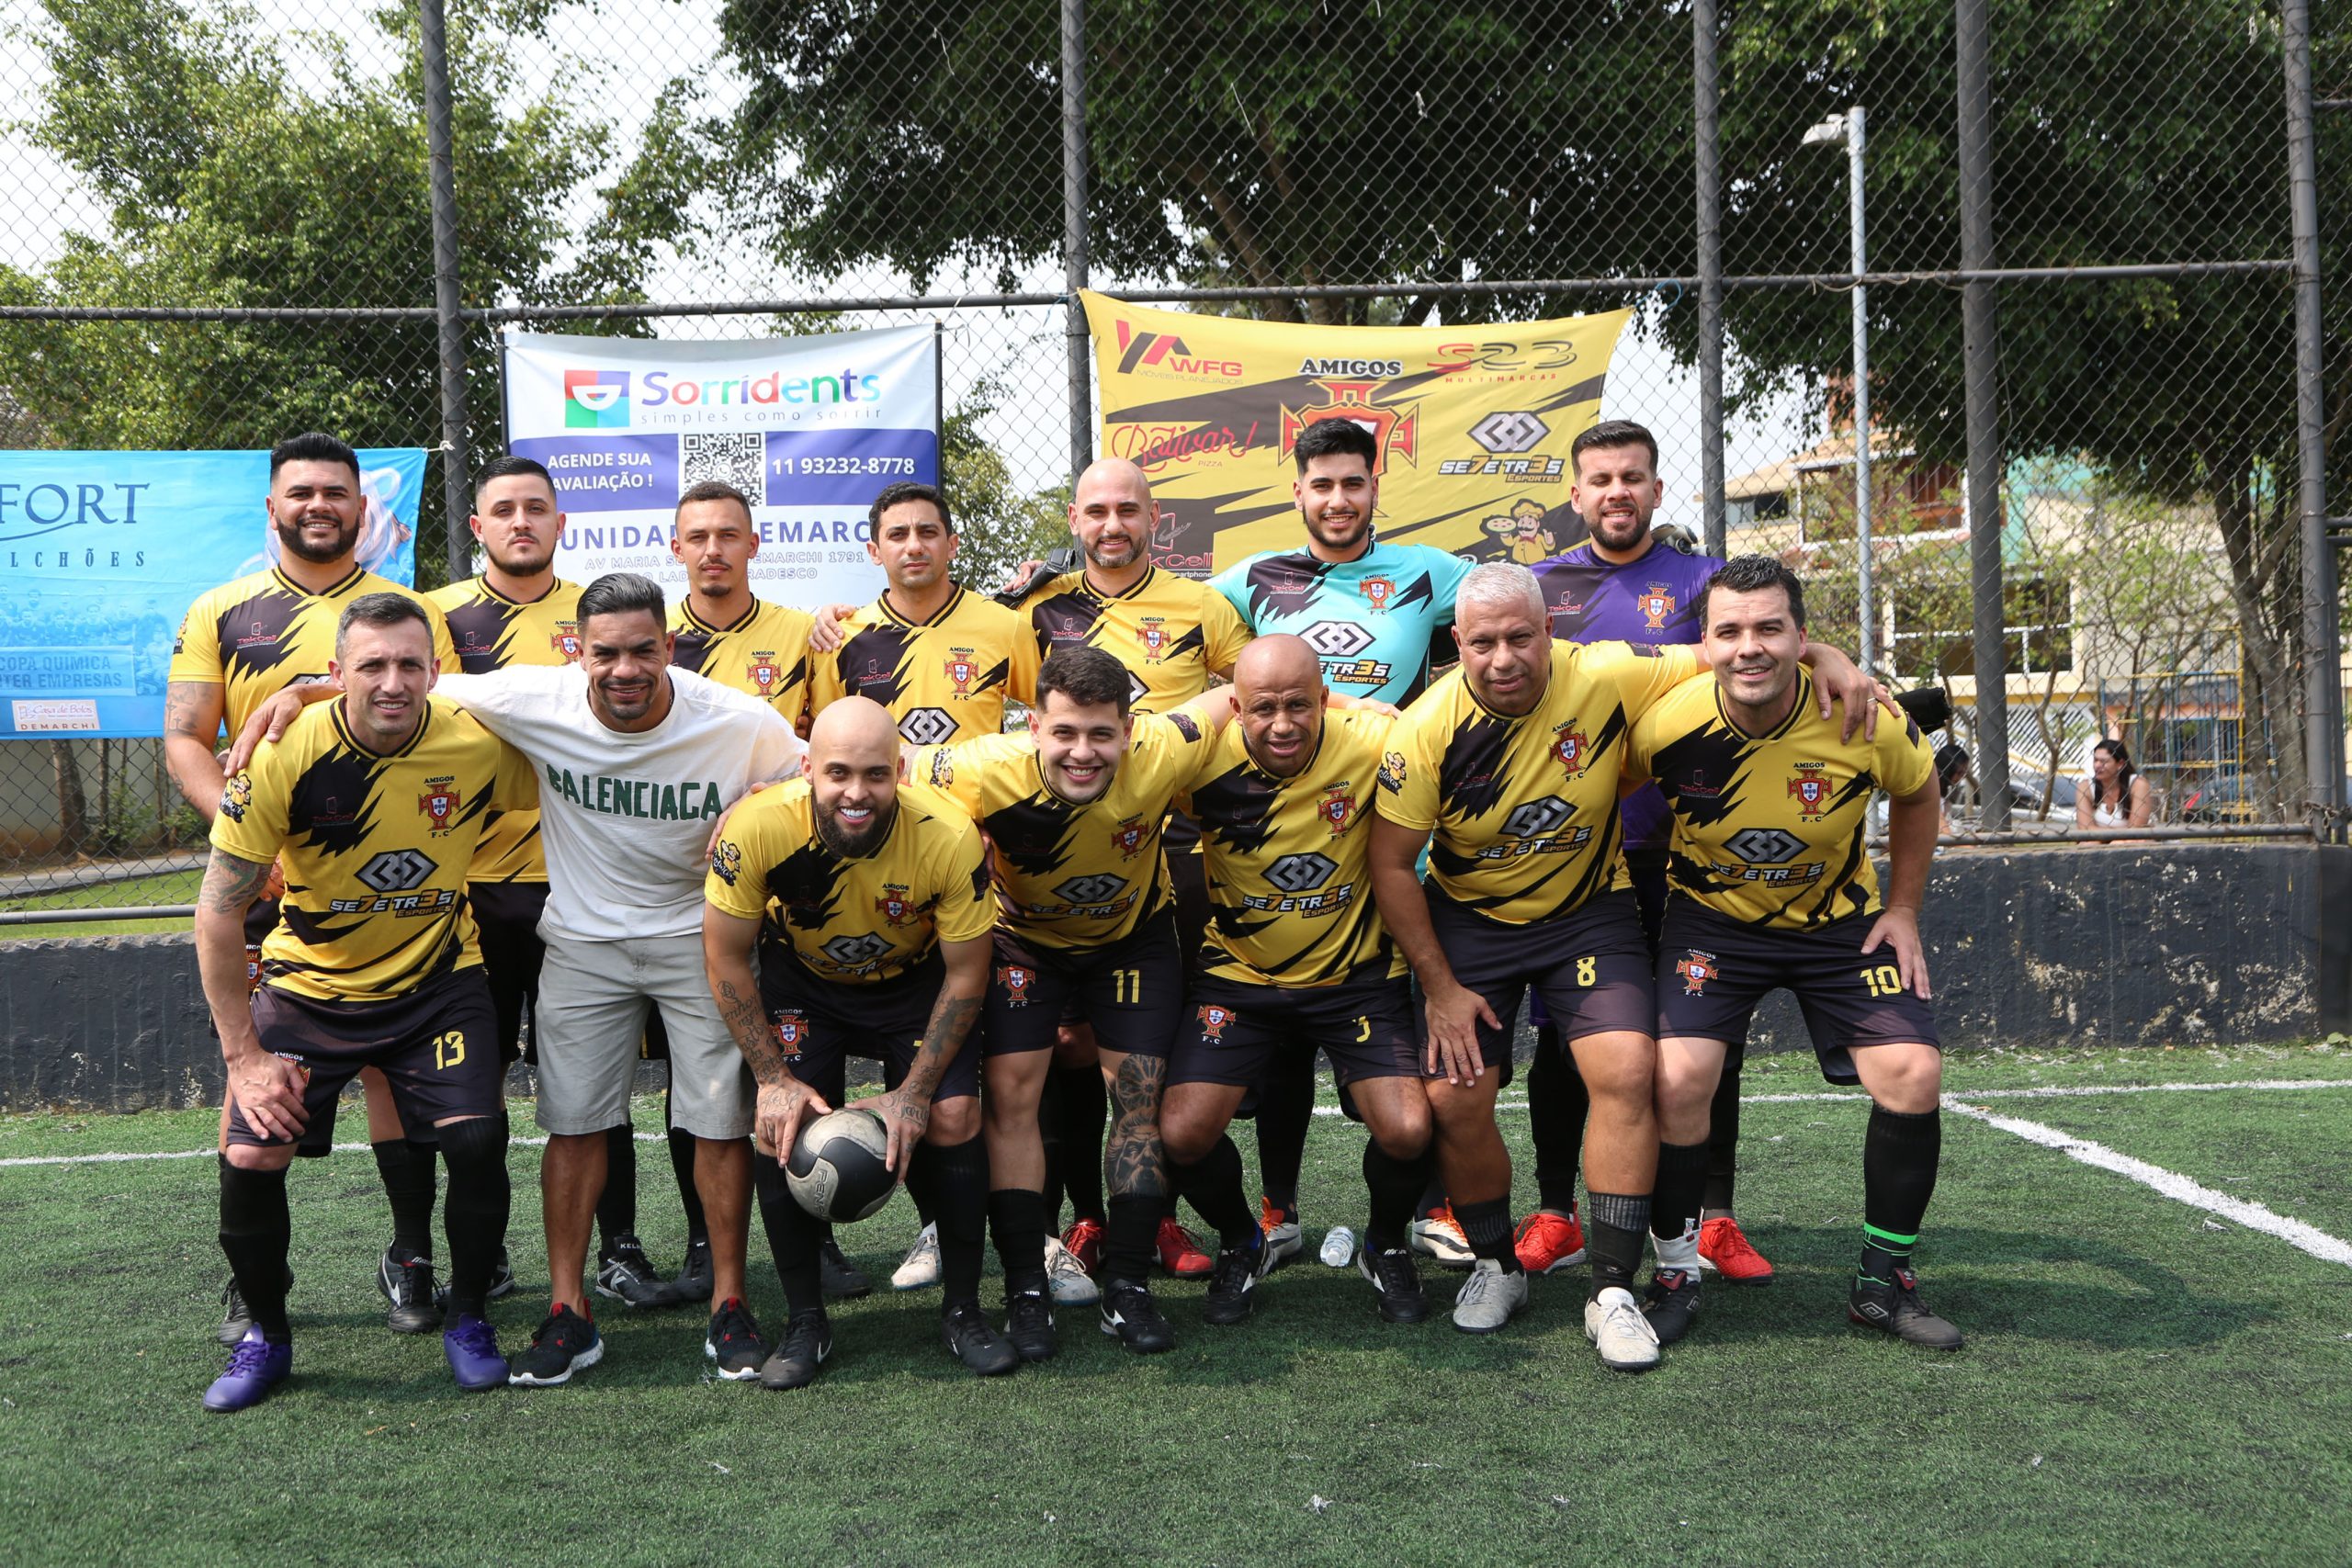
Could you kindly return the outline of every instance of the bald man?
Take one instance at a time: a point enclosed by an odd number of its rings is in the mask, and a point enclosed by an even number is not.
[[[1014,1371],[1022,1358],[980,1311],[978,1292],[989,1177],[978,1103],[978,1051],[965,1046],[986,991],[994,910],[979,834],[967,815],[936,790],[903,784],[899,730],[888,711],[868,698],[845,696],[827,705],[813,721],[802,778],[747,799],[715,838],[705,891],[704,941],[707,977],[721,1015],[758,1082],[752,1179],[790,1313],[790,1324],[758,1374],[769,1388],[799,1388],[813,1381],[832,1345],[820,1284],[821,1226],[788,1194],[782,1168],[805,1118],[823,1113],[844,1097],[844,1056],[855,1055],[881,1062],[886,1092],[854,1102],[886,1122],[890,1167],[922,1192],[938,1228],[944,1288],[941,1334],[947,1351],[979,1376]]]
[[[1381,921],[1367,873],[1373,795],[1394,721],[1385,710],[1328,711],[1319,657],[1298,637],[1275,633],[1250,644],[1235,665],[1237,718],[1180,790],[1178,800],[1200,824],[1215,913],[1170,1065],[1160,1125],[1173,1187],[1219,1231],[1219,1250],[1204,1309],[1210,1324],[1238,1324],[1250,1314],[1255,1288],[1273,1264],[1273,1245],[1247,1201],[1239,1156],[1226,1129],[1280,1051],[1323,1049],[1349,1109],[1371,1132],[1363,1162],[1372,1209],[1359,1265],[1388,1322],[1420,1322],[1428,1307],[1407,1240],[1432,1124],[1419,1071],[1405,962]]]

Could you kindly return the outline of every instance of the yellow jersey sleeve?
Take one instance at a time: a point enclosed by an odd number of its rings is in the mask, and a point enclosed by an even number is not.
[[[167,673],[167,681],[220,684],[226,681],[219,640],[219,615],[215,602],[219,590],[199,596],[185,614],[176,635]]]
[[[1698,648],[1690,645],[1638,646],[1622,642],[1604,641],[1582,645],[1585,670],[1618,695],[1629,725],[1634,724],[1657,702],[1704,667]]]
[[[1213,592],[1204,595],[1202,616],[1205,662],[1212,672],[1228,677],[1242,649],[1251,640],[1253,633],[1224,594]]]
[[[1186,713],[1165,714],[1136,716],[1128,756],[1123,766],[1136,768],[1138,792],[1148,794],[1165,792],[1173,795],[1215,751],[1216,733]]]
[[[263,742],[245,768],[225,780],[222,798],[209,834],[212,846],[240,859],[265,865],[276,859],[285,843],[288,822],[288,793],[285,783],[285,742]]]
[[[1429,739],[1445,692],[1458,676],[1436,685],[1399,718],[1391,729],[1377,773],[1376,815],[1414,831],[1427,834],[1436,827],[1440,807],[1436,750]]]
[[[780,863],[790,848],[782,840],[789,836],[792,824],[781,787],[760,791],[740,803],[729,818],[724,830],[713,845],[705,884],[706,902],[728,915],[757,921],[765,916],[769,897],[765,874],[768,867]]]
[[[939,819],[952,830],[940,835],[942,851],[933,880],[939,900],[934,914],[936,934],[941,942],[963,942],[986,937],[994,927],[996,913],[984,843],[978,828],[967,819],[955,820],[943,812]]]
[[[1935,775],[1934,754],[1914,720],[1905,714],[1900,726],[1894,723],[1890,715],[1881,712],[1877,739],[1872,744],[1879,784],[1891,796],[1899,797],[1914,794]]]

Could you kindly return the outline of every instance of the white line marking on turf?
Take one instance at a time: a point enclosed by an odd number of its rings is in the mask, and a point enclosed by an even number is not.
[[[2078,1162],[2124,1177],[2178,1202],[2231,1219],[2242,1226],[2273,1235],[2322,1260],[2352,1266],[2352,1244],[2263,1206],[2219,1192],[2181,1175],[2121,1154],[2104,1145],[2040,1123],[1996,1114],[1947,1095],[1942,1103],[1946,1109],[2063,1154]]]
[[[105,1152],[84,1155],[0,1158],[0,1168],[114,1163],[129,1163],[198,1159],[214,1156],[216,1148],[190,1150],[150,1152]],[[341,1143],[331,1145],[333,1152],[352,1153],[368,1150],[372,1145],[362,1143]],[[548,1140],[542,1136],[510,1138],[510,1145],[544,1146]],[[636,1142],[664,1142],[667,1135],[639,1133],[632,1134]]]

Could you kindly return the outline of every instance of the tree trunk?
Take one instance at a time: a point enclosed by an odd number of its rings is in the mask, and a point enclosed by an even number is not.
[[[2280,558],[2274,542],[2257,536],[2257,520],[2252,501],[2253,462],[2242,454],[2221,463],[2214,498],[2216,518],[2230,567],[2232,599],[2236,611],[2241,644],[2241,750],[2263,760],[2260,782],[2290,818],[2301,819],[2309,799],[2298,691],[2287,649],[2267,613],[2266,593],[2295,601],[2294,558]]]
[[[53,739],[50,743],[58,803],[61,835],[59,848],[62,853],[74,854],[84,852],[88,839],[86,799],[80,772],[70,740]]]

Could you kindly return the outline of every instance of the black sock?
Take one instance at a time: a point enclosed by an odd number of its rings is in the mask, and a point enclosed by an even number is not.
[[[1384,1153],[1375,1141],[1366,1141],[1361,1169],[1371,1199],[1364,1245],[1375,1252],[1396,1250],[1407,1246],[1407,1231],[1425,1179],[1419,1158],[1402,1161]]]
[[[938,1229],[944,1304],[949,1307],[978,1301],[989,1205],[988,1162],[985,1140],[977,1135],[956,1145],[918,1145],[910,1168],[909,1188],[927,1194]]]
[[[1902,1114],[1873,1104],[1869,1120],[1864,1156],[1865,1201],[1865,1271],[1887,1279],[1881,1269],[1907,1266],[1936,1183],[1940,1150],[1940,1111]]]
[[[1315,1052],[1280,1049],[1273,1053],[1259,1089],[1256,1114],[1256,1140],[1261,1164],[1261,1191],[1291,1221],[1297,1217],[1297,1190],[1316,1098]]]
[[[1438,1170],[1434,1140],[1417,1164],[1416,1170],[1423,1184],[1415,1204],[1416,1218],[1426,1218],[1448,1204],[1449,1197]]]
[[[638,1214],[638,1152],[631,1124],[624,1123],[605,1130],[606,1168],[605,1185],[596,1206],[596,1219],[601,1238],[600,1259],[609,1256],[618,1237],[635,1236]]]
[[[508,1229],[511,1202],[511,1184],[506,1161],[509,1134],[508,1118],[503,1113],[453,1123],[439,1129],[442,1155],[449,1168],[450,1183],[444,1209],[444,1225],[448,1243],[448,1317],[485,1315],[488,1287]]]
[[[413,1145],[403,1137],[374,1142],[371,1146],[393,1217],[393,1246],[421,1257],[432,1257],[432,1215],[435,1193],[435,1168],[430,1145]]]
[[[1703,1218],[1727,1217],[1733,1213],[1740,1110],[1741,1068],[1744,1061],[1744,1046],[1733,1045],[1727,1051],[1721,1076],[1711,1104],[1712,1120],[1702,1213]]]
[[[1157,1231],[1165,1201],[1159,1193],[1114,1194],[1108,1201],[1104,1242],[1102,1254],[1102,1273],[1106,1280],[1141,1285],[1149,1282]]]
[[[1227,1249],[1252,1249],[1261,1233],[1257,1218],[1247,1198],[1241,1156],[1228,1135],[1222,1135],[1201,1160],[1190,1166],[1170,1166],[1171,1183],[1218,1234],[1220,1247]]]
[[[1541,1208],[1565,1216],[1575,1212],[1577,1173],[1590,1101],[1589,1093],[1566,1043],[1560,1041],[1555,1027],[1547,1023],[1539,1033],[1527,1080],[1531,1133],[1535,1153],[1535,1174]]]
[[[1028,1189],[1001,1189],[989,1191],[985,1204],[991,1235],[1003,1271],[1008,1295],[1019,1291],[1045,1288],[1044,1245],[1047,1217],[1042,1194]]]
[[[790,1314],[824,1310],[817,1246],[821,1234],[816,1222],[790,1194],[780,1162],[755,1151],[752,1161],[755,1197]]]
[[[1659,1268],[1696,1269],[1696,1235],[1710,1149],[1706,1144],[1679,1145],[1661,1143],[1650,1220],[1651,1234],[1657,1239]]]
[[[269,1339],[283,1341],[291,1337],[286,1309],[288,1258],[291,1243],[286,1171],[249,1171],[232,1165],[224,1155],[220,1158],[220,1241],[252,1320]]]
[[[1101,1068],[1091,1064],[1080,1067],[1057,1066],[1050,1070],[1059,1104],[1056,1116],[1060,1178],[1073,1220],[1091,1219],[1102,1224],[1106,1217],[1102,1182],[1102,1140],[1107,1113],[1107,1097]],[[1046,1211],[1048,1220],[1059,1214],[1058,1201]]]
[[[1584,1217],[1592,1296],[1610,1287],[1631,1289],[1641,1262],[1649,1224],[1652,1201],[1650,1195],[1610,1194],[1588,1190]]]
[[[1507,1274],[1522,1271],[1513,1246],[1509,1197],[1454,1205],[1453,1213],[1475,1255],[1481,1260],[1491,1259],[1500,1264]]]
[[[708,1239],[707,1224],[695,1176],[696,1137],[689,1131],[673,1126],[668,1130],[667,1140],[672,1167],[679,1186],[682,1206],[687,1226],[689,1244],[707,1243]]]

